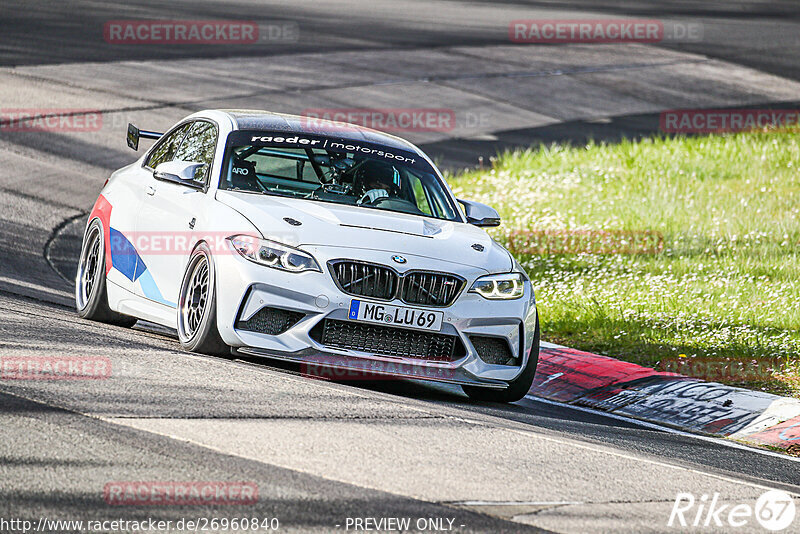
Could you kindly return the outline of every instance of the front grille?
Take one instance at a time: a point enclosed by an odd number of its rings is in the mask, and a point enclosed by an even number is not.
[[[386,300],[392,300],[395,296],[398,285],[398,275],[392,269],[378,265],[351,261],[337,261],[330,264],[334,279],[342,290],[348,294]]]
[[[321,344],[330,347],[365,352],[373,354],[436,361],[454,361],[464,356],[466,350],[457,336],[354,322],[345,320],[325,319],[310,332],[311,337]]]
[[[263,307],[246,321],[237,321],[235,328],[249,331],[272,335],[278,335],[284,333],[300,321],[306,315],[299,312],[277,308],[269,307]]]
[[[517,365],[517,362],[512,353],[507,340],[498,337],[482,336],[470,336],[470,340],[481,360],[489,364],[506,365]]]
[[[456,300],[465,283],[464,279],[452,274],[424,271],[409,271],[402,276],[389,267],[369,263],[345,260],[336,260],[329,263],[333,277],[340,289],[347,294],[385,300],[392,300],[398,297],[406,303],[428,306],[449,306]]]
[[[449,274],[431,272],[413,271],[406,274],[403,279],[402,300],[407,303],[431,306],[450,306],[460,292],[464,283],[463,279]]]

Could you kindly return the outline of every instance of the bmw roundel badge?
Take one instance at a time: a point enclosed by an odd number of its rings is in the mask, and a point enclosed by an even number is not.
[[[394,255],[393,257],[392,255],[392,260],[400,264],[404,264],[408,261],[403,256],[399,255]]]

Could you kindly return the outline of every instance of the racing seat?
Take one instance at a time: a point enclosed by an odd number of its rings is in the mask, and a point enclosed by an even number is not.
[[[256,166],[255,162],[250,161],[243,159],[234,157],[231,163],[230,176],[229,180],[233,188],[249,191],[261,191],[256,174]]]

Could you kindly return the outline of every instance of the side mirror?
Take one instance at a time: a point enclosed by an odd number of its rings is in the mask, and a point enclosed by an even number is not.
[[[463,207],[468,223],[480,227],[495,227],[501,225],[501,218],[495,209],[482,203],[459,199],[457,200]]]
[[[206,165],[204,163],[180,161],[169,161],[158,164],[154,170],[153,175],[156,179],[175,182],[198,188],[203,188],[202,184],[195,179],[198,172],[205,169]]]

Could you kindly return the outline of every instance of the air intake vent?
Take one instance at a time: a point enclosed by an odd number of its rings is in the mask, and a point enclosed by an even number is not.
[[[278,335],[284,333],[300,321],[305,315],[299,312],[271,307],[262,308],[246,321],[237,320],[236,327],[238,329],[271,335]]]
[[[497,337],[483,336],[470,336],[469,339],[477,352],[480,359],[489,364],[502,365],[519,365],[517,359],[513,357],[509,344],[505,339]]]
[[[457,336],[376,325],[366,324],[343,320],[326,319],[311,330],[311,337],[323,345],[331,347],[364,352],[373,354],[409,358],[432,361],[453,361],[465,356],[465,348]]]

